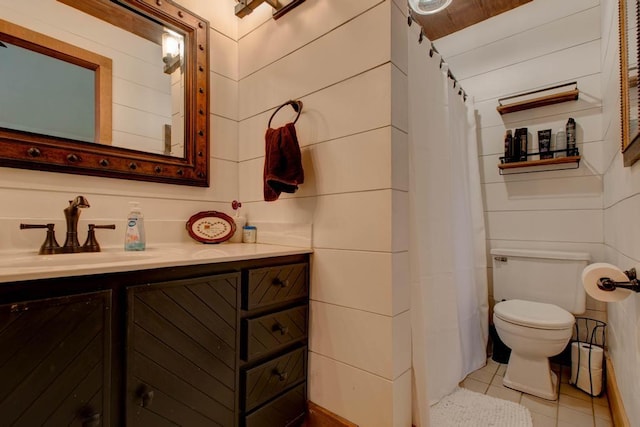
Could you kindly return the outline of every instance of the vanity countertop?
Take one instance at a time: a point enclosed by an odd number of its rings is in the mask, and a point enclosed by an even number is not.
[[[154,245],[141,252],[126,252],[121,248],[104,248],[100,253],[86,253],[47,255],[39,255],[35,252],[0,252],[0,283],[61,277],[122,272],[171,267],[229,262],[310,253],[312,249],[267,244],[225,243],[217,245],[205,245],[194,243],[182,243],[167,245]]]

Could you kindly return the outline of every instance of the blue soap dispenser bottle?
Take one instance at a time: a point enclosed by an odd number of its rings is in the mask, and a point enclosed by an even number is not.
[[[127,217],[127,221],[125,233],[124,251],[144,251],[146,246],[145,242],[144,216],[143,215],[140,206],[138,202],[130,202],[130,211]]]

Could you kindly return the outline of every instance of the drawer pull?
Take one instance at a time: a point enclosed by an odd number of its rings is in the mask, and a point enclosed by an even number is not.
[[[288,377],[288,373],[286,371],[284,372],[279,371],[277,368],[272,371],[272,375],[277,376],[280,382],[286,381]]]
[[[276,277],[275,279],[274,277],[272,284],[275,286],[279,286],[283,288],[285,288],[289,287],[289,281],[290,280],[286,279],[284,281]]]
[[[279,322],[276,322],[272,327],[272,331],[274,332],[279,331],[281,335],[285,335],[288,334],[289,330],[289,328]]]

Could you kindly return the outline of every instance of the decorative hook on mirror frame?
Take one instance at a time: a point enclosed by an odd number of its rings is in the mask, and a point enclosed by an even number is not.
[[[600,290],[607,291],[613,291],[617,288],[629,289],[635,292],[640,292],[640,281],[638,280],[635,268],[629,270],[624,272],[629,279],[629,281],[625,282],[618,282],[611,279],[607,277],[603,277],[598,280],[597,285]]]
[[[302,101],[298,100],[289,100],[278,107],[271,116],[268,123],[268,128],[271,128],[271,123],[275,115],[277,114],[279,110],[288,105],[291,105],[293,109],[297,114],[297,115],[293,122],[295,124],[300,116],[303,106],[303,105]]]

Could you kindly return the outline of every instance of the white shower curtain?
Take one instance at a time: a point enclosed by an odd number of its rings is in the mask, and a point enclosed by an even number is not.
[[[465,102],[447,75],[447,65],[440,66],[441,57],[437,54],[429,55],[430,42],[426,38],[418,44],[419,26],[413,25],[408,33],[409,69],[408,76],[409,98],[410,248],[412,349],[414,397],[414,424],[423,427],[428,426],[428,407],[450,393],[466,375],[485,365],[488,330],[488,308],[485,233],[478,161],[474,106],[470,98]]]

